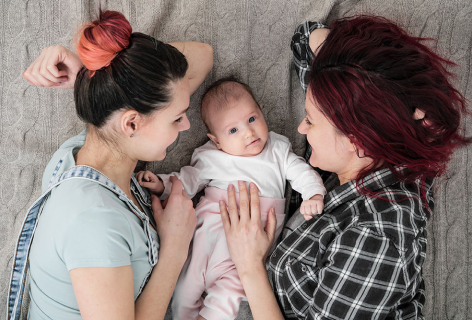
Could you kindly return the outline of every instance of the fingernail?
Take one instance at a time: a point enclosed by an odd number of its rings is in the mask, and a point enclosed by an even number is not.
[[[239,180],[238,183],[239,181],[239,185],[243,185],[246,183],[243,181]]]
[[[250,188],[253,189],[256,187],[254,183],[250,183]]]
[[[229,183],[228,188],[229,191],[233,191],[234,189],[234,187],[231,183],[230,185]]]
[[[219,203],[220,205],[224,205],[226,203],[222,200],[220,200]]]

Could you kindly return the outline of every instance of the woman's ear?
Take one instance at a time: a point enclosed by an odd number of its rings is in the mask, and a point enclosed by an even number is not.
[[[143,118],[136,110],[127,110],[122,114],[121,119],[121,128],[124,134],[129,137],[132,138],[137,132],[141,127],[144,119]]]
[[[210,139],[216,146],[220,151],[221,149],[220,145],[216,136],[210,133],[207,133],[207,135]]]
[[[360,156],[364,156],[364,151],[358,144],[356,139],[352,134],[347,137],[348,138],[348,142],[346,145],[348,151],[357,153]]]

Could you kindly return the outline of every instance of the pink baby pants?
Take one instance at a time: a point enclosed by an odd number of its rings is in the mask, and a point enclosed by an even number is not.
[[[238,313],[239,305],[245,294],[235,266],[230,257],[219,209],[219,200],[224,200],[227,204],[227,191],[214,187],[208,187],[196,208],[196,214],[198,219],[193,241],[190,246],[189,255],[180,275],[173,295],[172,308],[173,319],[180,320],[186,320],[197,319],[199,315],[208,320],[235,319]],[[284,216],[285,199],[277,199],[260,197],[261,216],[263,225],[267,224],[267,215],[270,208],[274,206],[277,219],[277,223],[275,240],[282,230],[285,214]],[[239,204],[239,194],[237,193],[237,199]],[[202,293],[206,294],[203,299]]]

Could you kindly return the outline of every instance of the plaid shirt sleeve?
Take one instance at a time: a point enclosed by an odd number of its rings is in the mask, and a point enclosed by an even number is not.
[[[398,251],[388,238],[375,233],[372,229],[364,227],[354,227],[346,230],[330,243],[322,260],[317,264],[322,266],[318,271],[317,286],[313,293],[313,300],[307,315],[306,319],[380,319],[385,317],[406,291],[404,275],[404,263]],[[324,246],[320,242],[320,247]]]
[[[310,70],[310,64],[314,57],[314,55],[309,45],[309,39],[310,35],[315,29],[322,28],[327,28],[327,26],[323,24],[318,22],[314,22],[306,21],[297,27],[292,38],[291,44],[291,48],[293,55],[294,66],[298,76],[301,86],[305,93],[307,89],[308,83],[308,74]]]
[[[295,31],[290,46],[293,53],[293,64],[300,82],[302,88],[305,94],[306,93],[308,82],[308,74],[310,70],[310,64],[314,57],[313,53],[309,46],[309,37],[312,31],[319,28],[328,28],[323,23],[306,21],[298,26]],[[301,206],[302,199],[301,195],[297,191],[292,191],[289,209],[289,215]],[[304,157],[308,164],[311,154],[311,147],[307,142],[307,148]],[[315,169],[320,175],[324,182],[329,175],[330,173],[317,169]]]

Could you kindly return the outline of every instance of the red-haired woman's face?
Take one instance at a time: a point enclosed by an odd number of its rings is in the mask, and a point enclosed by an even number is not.
[[[317,106],[308,87],[305,105],[307,116],[303,119],[298,128],[299,133],[307,135],[307,139],[313,150],[309,161],[311,165],[330,172],[334,172],[340,175],[344,175],[350,172],[353,155],[356,155],[354,147],[348,138],[338,132],[334,126],[321,112]]]

